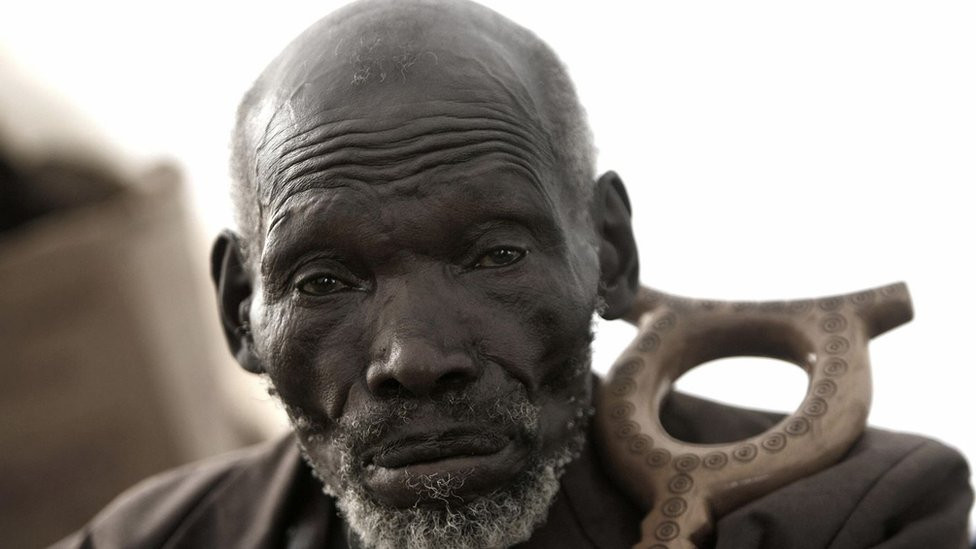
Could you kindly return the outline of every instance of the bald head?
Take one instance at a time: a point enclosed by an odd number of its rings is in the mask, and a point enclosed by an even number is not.
[[[400,0],[361,0],[335,12],[313,25],[290,44],[265,70],[241,103],[234,135],[234,202],[239,226],[252,251],[261,247],[264,233],[272,221],[267,213],[288,196],[315,186],[341,185],[343,180],[383,183],[419,178],[440,166],[465,162],[487,154],[505,154],[561,193],[588,189],[594,177],[593,150],[584,115],[567,74],[552,50],[528,30],[477,4],[464,1]]]

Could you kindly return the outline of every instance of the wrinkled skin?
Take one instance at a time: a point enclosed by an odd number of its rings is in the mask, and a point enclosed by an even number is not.
[[[637,265],[625,192],[615,173],[602,176],[586,194],[556,164],[538,113],[540,91],[532,88],[532,64],[498,38],[503,28],[472,29],[453,23],[422,27],[394,22],[429,20],[429,7],[409,5],[378,23],[370,7],[350,10],[326,33],[306,33],[265,72],[262,95],[246,128],[263,218],[243,236],[225,231],[214,245],[213,269],[223,321],[232,352],[247,370],[266,373],[297,422],[297,435],[326,483],[339,471],[336,431],[341,422],[392,403],[409,406],[410,418],[378,433],[357,455],[368,494],[393,508],[434,503],[410,485],[417,475],[462,474],[466,481],[452,495],[466,501],[504,486],[526,468],[533,456],[549,454],[564,445],[578,419],[579,402],[589,400],[591,379],[586,370],[592,314],[602,298],[608,319],[626,312],[636,291]],[[488,417],[454,417],[437,404],[459,396],[486,407],[515,393],[524,394],[538,411],[538,429],[533,434],[510,429]],[[410,62],[391,65],[373,59],[396,59],[407,50]]]

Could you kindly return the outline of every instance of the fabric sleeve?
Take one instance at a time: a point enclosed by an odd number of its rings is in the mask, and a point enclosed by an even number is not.
[[[897,549],[906,548],[960,549],[968,547],[968,515],[973,499],[967,463],[958,452],[938,442],[916,436],[869,429],[840,462],[827,469],[786,486],[744,506],[719,520],[712,541],[717,549],[824,549]]]
[[[968,548],[968,516],[973,500],[973,494],[969,482],[969,469],[961,455],[946,446],[931,440],[927,440],[886,471],[864,496],[839,532],[831,548],[874,547],[878,549],[904,549],[925,547],[940,548]]]

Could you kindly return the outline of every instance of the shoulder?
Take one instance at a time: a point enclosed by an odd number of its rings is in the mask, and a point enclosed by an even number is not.
[[[848,548],[871,546],[885,542],[887,547],[967,547],[968,516],[973,500],[969,467],[964,457],[956,450],[938,441],[921,436],[869,428],[843,460],[825,474],[822,480],[826,482],[845,482],[845,490],[834,501],[843,502],[846,516],[833,537],[831,547]],[[823,483],[815,475],[809,481],[811,488]]]
[[[771,548],[815,548],[850,549],[879,546],[887,549],[925,547],[966,547],[969,511],[973,501],[969,467],[958,451],[938,441],[918,435],[868,428],[840,461],[832,466],[777,490],[742,507],[720,519],[716,526],[715,547],[722,549]],[[783,415],[731,407],[675,392],[662,406],[661,419],[670,433],[681,439],[705,444],[731,441],[752,436],[775,425]]]
[[[717,527],[717,548],[780,547],[850,549],[880,546],[888,548],[942,547],[953,548],[966,547],[969,511],[973,501],[969,467],[961,454],[945,444],[922,436],[869,428],[842,459],[833,466],[782,488],[739,509],[720,520]]]
[[[293,437],[289,434],[266,443],[184,466],[146,479],[120,495],[79,532],[54,546],[58,548],[83,547],[158,547],[171,544],[175,537],[185,536],[199,524],[219,519],[219,514],[233,512],[240,518],[256,519],[269,499],[282,498],[301,464]]]

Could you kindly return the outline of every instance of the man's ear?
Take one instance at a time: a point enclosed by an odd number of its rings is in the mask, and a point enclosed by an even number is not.
[[[639,276],[639,261],[631,224],[631,206],[623,182],[615,172],[611,171],[604,174],[597,180],[594,196],[594,220],[598,234],[600,247],[599,254],[601,273],[601,293],[607,308],[600,313],[602,317],[609,320],[620,318],[630,310],[636,297],[640,285]]]
[[[254,351],[254,344],[250,326],[250,303],[252,298],[253,286],[250,276],[245,267],[241,240],[238,235],[229,230],[224,230],[215,240],[211,254],[211,275],[216,291],[220,320],[231,352],[238,362],[245,370],[256,373],[264,372],[264,368]]]

